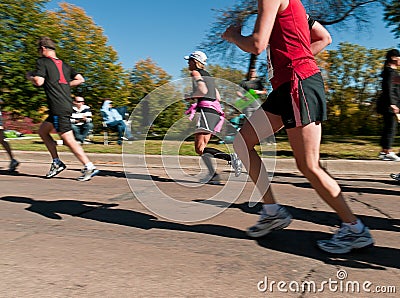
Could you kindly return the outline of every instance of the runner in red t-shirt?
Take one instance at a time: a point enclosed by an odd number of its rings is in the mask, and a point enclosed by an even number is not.
[[[305,10],[300,0],[258,0],[258,14],[253,33],[248,36],[241,35],[241,26],[230,26],[222,36],[226,40],[235,44],[243,50],[258,55],[267,48],[269,58],[268,69],[269,78],[274,89],[260,109],[256,111],[244,125],[234,142],[235,150],[247,169],[252,180],[261,193],[264,204],[259,221],[246,232],[252,237],[261,237],[274,230],[283,229],[289,225],[292,217],[283,206],[278,205],[269,186],[268,174],[260,158],[254,148],[260,141],[285,127],[298,167],[324,201],[337,212],[343,223],[340,229],[331,240],[318,240],[318,245],[322,250],[332,253],[346,253],[352,250],[373,245],[373,240],[367,227],[358,219],[354,215],[345,201],[339,185],[320,165],[321,122],[326,120],[326,104],[323,80],[313,55],[317,53],[316,48],[323,49],[315,38],[324,34],[324,28],[318,24],[310,30]]]

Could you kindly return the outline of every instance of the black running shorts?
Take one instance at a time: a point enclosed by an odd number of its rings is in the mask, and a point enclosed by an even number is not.
[[[56,131],[61,134],[69,131],[72,130],[71,122],[70,117],[71,119],[71,114],[67,114],[63,115],[49,115],[47,119],[44,121],[52,123]]]
[[[281,116],[285,128],[292,128],[306,125],[313,122],[320,122],[327,119],[327,112],[325,94],[323,79],[320,73],[318,73],[304,80],[298,79],[297,94],[291,95],[291,90],[297,88],[292,88],[291,82],[284,83],[275,90],[270,93],[267,99],[262,106],[263,110],[273,114]]]

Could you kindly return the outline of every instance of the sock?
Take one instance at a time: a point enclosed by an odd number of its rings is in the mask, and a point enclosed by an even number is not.
[[[263,204],[263,208],[266,214],[271,215],[276,215],[280,206],[279,205],[275,203],[276,204]]]
[[[208,153],[202,154],[201,157],[207,168],[211,176],[213,176],[215,174],[215,170],[213,166],[213,164],[211,158],[213,156]]]
[[[85,168],[89,170],[91,170],[95,168],[95,167],[92,162],[88,162],[90,163],[85,164]]]
[[[53,158],[53,163],[57,163],[56,164],[60,163],[60,159],[58,158]]]
[[[360,221],[362,220],[357,219],[355,222],[349,223],[342,223],[345,225],[349,227],[352,232],[356,233],[360,233],[362,232],[364,228],[364,224]]]
[[[213,148],[206,147],[203,151],[203,154],[207,153],[212,155],[215,158],[224,160],[229,161],[231,161],[231,157],[230,154],[225,153],[217,149]]]

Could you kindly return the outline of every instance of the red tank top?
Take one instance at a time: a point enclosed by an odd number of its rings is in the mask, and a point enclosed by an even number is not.
[[[310,48],[310,32],[307,21],[306,12],[300,0],[289,0],[288,7],[277,15],[271,35],[270,40],[270,57],[273,69],[273,76],[270,80],[273,87],[275,89],[284,83],[294,79],[296,75],[302,79],[305,79],[319,72],[320,72]]]

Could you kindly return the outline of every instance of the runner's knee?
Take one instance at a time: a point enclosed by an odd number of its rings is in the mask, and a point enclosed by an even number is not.
[[[313,162],[303,161],[296,160],[296,163],[297,167],[302,174],[306,177],[310,177],[318,175],[318,173],[321,169],[321,168],[318,163]]]

